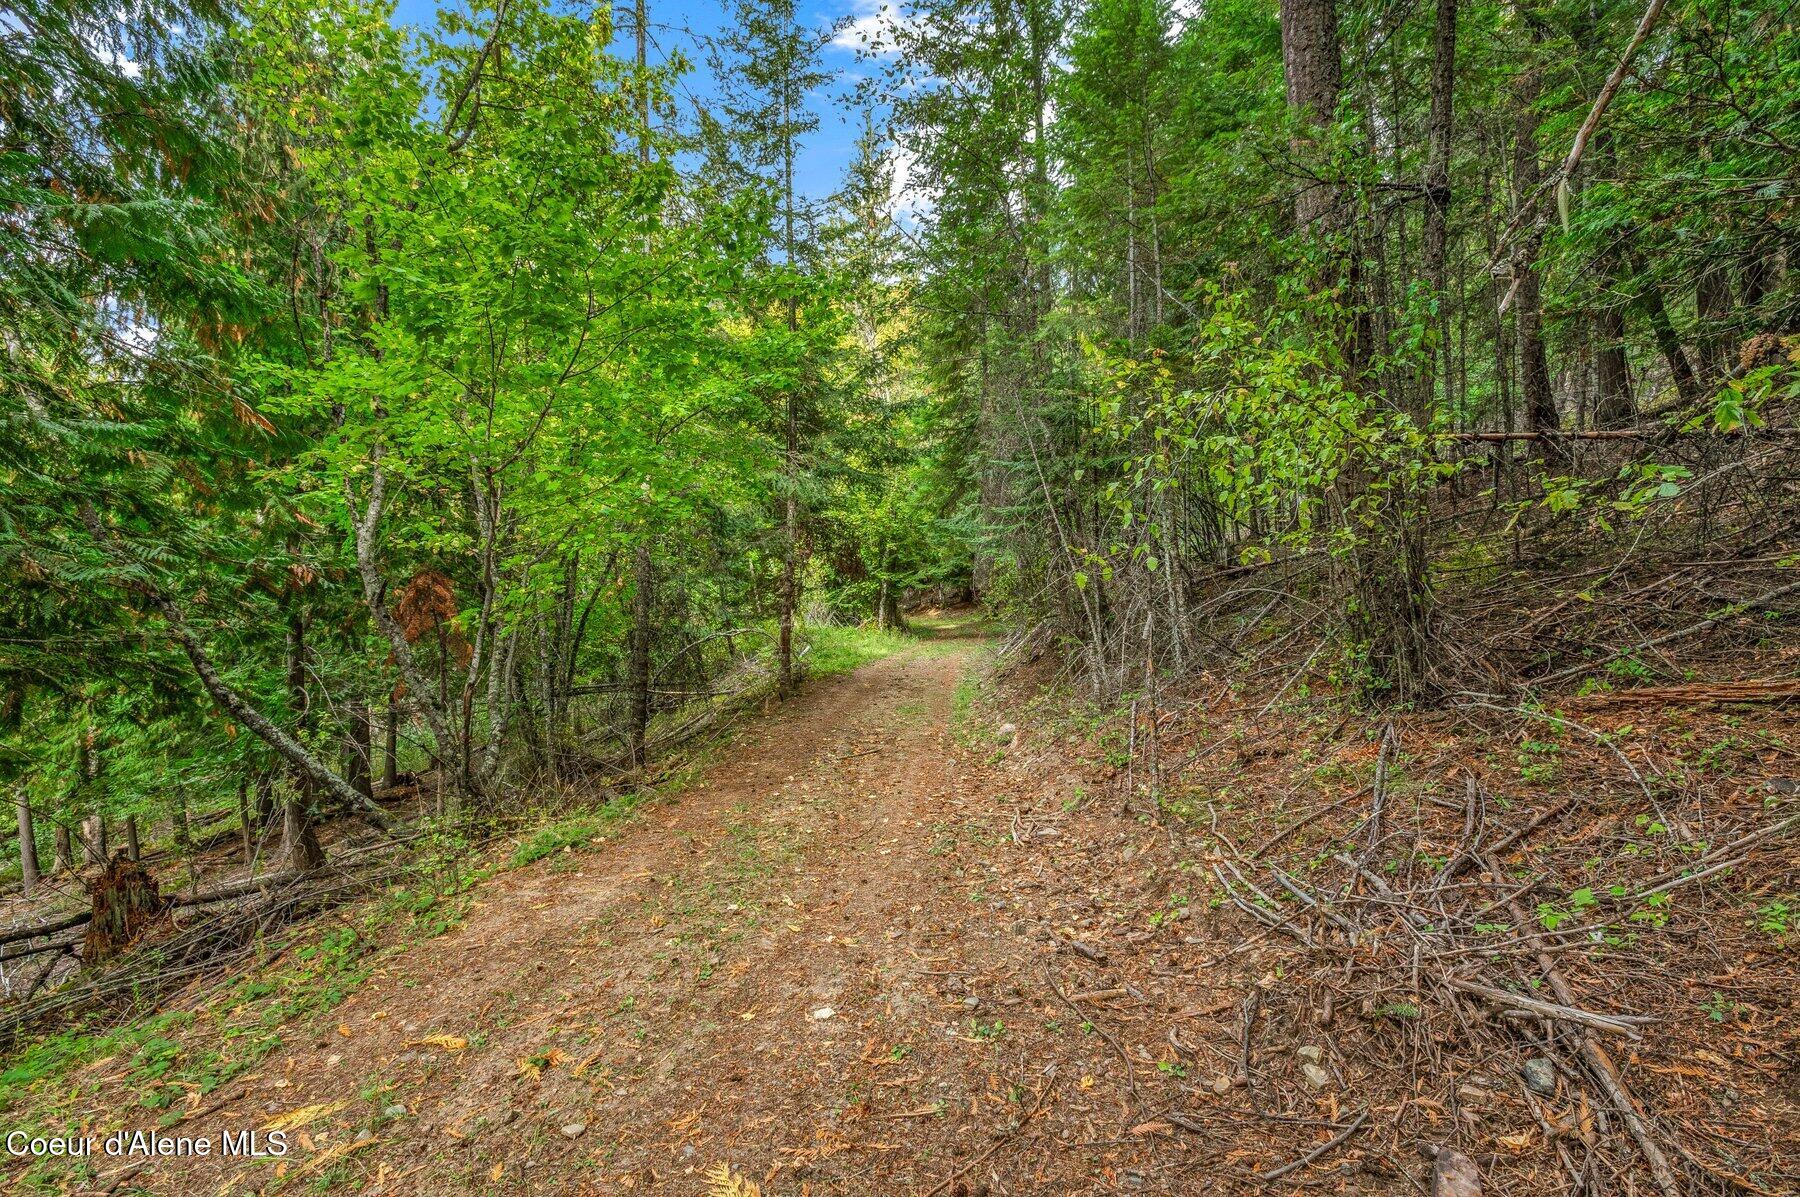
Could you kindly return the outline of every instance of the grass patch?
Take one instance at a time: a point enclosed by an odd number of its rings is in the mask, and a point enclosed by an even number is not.
[[[864,665],[917,646],[918,641],[902,633],[881,631],[870,628],[827,626],[812,626],[804,631],[808,647],[804,661],[807,674],[812,677],[827,677],[849,672]]]
[[[653,789],[641,789],[615,797],[601,808],[581,811],[546,823],[519,844],[507,861],[507,868],[522,867],[561,851],[592,848],[607,829],[632,813],[648,799],[661,791]]]
[[[0,1077],[0,1109],[10,1129],[36,1134],[68,1134],[73,1127],[100,1136],[152,1110],[161,1126],[173,1126],[198,1099],[255,1068],[298,1025],[312,1030],[370,976],[381,959],[405,951],[408,943],[444,930],[435,894],[427,901],[423,891],[398,886],[363,906],[360,917],[348,924],[323,920],[266,944],[264,962],[231,980],[194,1008],[146,1013],[119,1026],[114,1015],[100,1013],[13,1050]],[[65,1191],[94,1180],[93,1160],[48,1157],[32,1161],[21,1176],[22,1188],[38,1191]],[[383,947],[393,931],[399,940]]]

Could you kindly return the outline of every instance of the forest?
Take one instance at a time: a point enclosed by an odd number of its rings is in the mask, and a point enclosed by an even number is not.
[[[705,35],[669,0],[469,0],[414,23],[379,0],[17,0],[0,9],[0,775],[18,830],[0,850],[0,1038],[14,1046],[83,1018],[134,1019],[180,984],[254,960],[284,928],[426,871],[460,878],[499,840],[654,792],[695,744],[943,626],[943,612],[982,611],[996,695],[1029,683],[1107,724],[1107,784],[1124,819],[1208,840],[1214,903],[1272,940],[1346,938],[1345,977],[1383,910],[1444,959],[1482,955],[1454,936],[1537,921],[1510,980],[1447,974],[1435,1002],[1555,989],[1512,1013],[1576,1021],[1571,1059],[1618,1136],[1543,1137],[1561,1192],[1791,1192],[1800,1159],[1766,1121],[1706,1147],[1654,1123],[1597,1042],[1634,1017],[1588,1012],[1555,966],[1609,889],[1618,927],[1662,926],[1670,896],[1746,878],[1689,936],[1752,936],[1791,984],[1796,878],[1792,768],[1800,599],[1800,12],[1769,0],[930,0],[813,9],[791,0],[727,0]],[[1314,846],[1333,880],[1256,859],[1337,806],[1303,814],[1288,783],[1253,792],[1257,735],[1284,719],[1310,744],[1359,727],[1372,774],[1337,798],[1374,807]],[[1472,895],[1534,831],[1577,872],[1653,825],[1618,877],[1559,872],[1558,894]],[[1404,866],[1372,872],[1399,789],[1434,771]],[[1745,992],[1739,1038],[1771,1042],[1792,1111],[1795,1031]],[[802,178],[808,149],[834,128],[854,143],[827,188]],[[1517,810],[1477,759],[1518,785],[1568,787]],[[1254,1084],[1250,1035],[1276,998],[1241,1008],[1242,1080]],[[1446,1146],[1429,1184],[1456,1197],[1458,1157]],[[1241,816],[1274,837],[1243,854]],[[1220,824],[1227,792],[1264,794]],[[1333,1101],[1326,1148],[1350,1141]]]

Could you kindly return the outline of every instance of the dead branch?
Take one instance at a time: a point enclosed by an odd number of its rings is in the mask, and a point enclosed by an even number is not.
[[[1288,1164],[1257,1174],[1257,1179],[1267,1182],[1276,1180],[1290,1173],[1304,1168],[1345,1142],[1359,1130],[1369,1116],[1366,1108],[1356,1114],[1349,1123],[1327,1141]]]
[[[1450,976],[1442,979],[1449,988],[1481,997],[1498,1006],[1525,1011],[1556,1021],[1569,1023],[1612,1034],[1624,1035],[1634,1039],[1642,1038],[1638,1026],[1655,1020],[1642,1016],[1616,1016],[1597,1013],[1566,1004],[1559,1005],[1464,978]]]
[[[1536,679],[1533,684],[1540,686],[1590,672],[1622,657],[1633,656],[1645,650],[1659,647],[1711,629],[1731,618],[1758,610],[1783,597],[1800,591],[1800,580],[1767,591],[1750,599],[1729,604],[1717,613],[1679,629],[1643,640],[1632,646],[1610,652],[1599,658],[1587,660]]]

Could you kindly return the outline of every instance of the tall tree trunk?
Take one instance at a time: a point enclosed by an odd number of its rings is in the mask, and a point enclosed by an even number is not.
[[[1301,118],[1303,128],[1327,124],[1334,120],[1341,87],[1341,64],[1335,0],[1281,0],[1280,11],[1285,84],[1288,108]],[[1295,216],[1301,228],[1309,227],[1325,218],[1336,206],[1336,188],[1327,180],[1304,183],[1295,199]],[[1295,149],[1304,156],[1315,141],[1309,131],[1296,141]]]
[[[372,765],[372,730],[369,706],[365,700],[358,698],[349,703],[346,711],[348,727],[345,738],[345,779],[355,791],[367,798],[373,798]]]
[[[1753,237],[1741,260],[1740,273],[1740,290],[1742,306],[1750,311],[1750,320],[1757,320],[1756,312],[1769,292],[1775,272],[1773,243],[1767,238]]]
[[[102,777],[104,766],[97,730],[91,726],[84,729],[79,742],[77,787],[81,798],[80,805],[91,810],[105,801]],[[84,868],[105,865],[107,854],[105,815],[98,812],[82,818],[78,830],[78,839]]]
[[[266,828],[271,826],[278,812],[274,791],[276,778],[273,771],[266,769],[258,773],[255,783],[256,804],[255,808],[258,826]]]
[[[80,840],[84,867],[96,867],[106,864],[108,851],[106,821],[104,815],[96,814],[84,818],[80,826]]]
[[[324,866],[325,857],[305,805],[299,799],[291,799],[283,804],[283,830],[282,855],[287,869],[296,872],[312,872]]]
[[[1699,403],[1702,397],[1702,388],[1684,348],[1674,330],[1659,288],[1653,280],[1646,277],[1639,301],[1644,310],[1657,345],[1664,358],[1683,404],[1691,405]],[[1638,272],[1642,277],[1644,272],[1640,262]]]
[[[124,821],[124,831],[127,855],[129,859],[135,862],[141,859],[141,847],[137,823],[135,815],[127,815]]]
[[[651,711],[651,645],[653,630],[653,602],[654,564],[649,544],[646,540],[638,546],[634,555],[634,586],[629,651],[629,683],[628,744],[632,767],[641,771],[647,764],[647,732]]]
[[[1594,312],[1596,386],[1595,427],[1602,429],[1626,427],[1636,418],[1636,408],[1629,368],[1625,309],[1621,303],[1609,301]],[[1616,172],[1616,151],[1610,130],[1600,129],[1595,134],[1595,168],[1611,178]],[[1621,290],[1618,279],[1623,266],[1617,254],[1609,253],[1603,260],[1609,290],[1616,293]]]
[[[1535,229],[1522,238],[1513,260],[1515,321],[1521,398],[1526,431],[1541,433],[1559,431],[1560,427],[1544,339],[1541,282],[1537,260],[1542,244],[1542,234]],[[1514,121],[1513,179],[1515,211],[1535,202],[1542,178],[1537,130],[1539,118],[1535,108],[1539,94],[1539,67],[1534,59],[1515,75],[1512,100]],[[1563,446],[1546,439],[1535,442],[1539,455],[1547,461],[1563,462],[1566,455]],[[1536,23],[1532,22],[1533,53],[1543,37]]]
[[[391,789],[397,784],[398,772],[397,766],[398,744],[401,704],[396,686],[395,693],[391,694],[385,712],[382,757],[382,785],[384,789]]]
[[[1702,271],[1696,283],[1696,310],[1699,321],[1695,339],[1705,387],[1715,388],[1729,377],[1736,351],[1726,323],[1731,317],[1731,290],[1725,269],[1717,263],[1709,263]]]
[[[1634,419],[1635,411],[1625,341],[1625,322],[1622,307],[1610,304],[1594,312],[1596,383],[1598,392],[1595,414],[1595,427],[1606,429],[1624,427]]]
[[[312,778],[304,770],[295,769],[293,779],[294,794],[283,804],[283,854],[288,868],[297,871],[309,871],[323,864],[323,853],[311,826],[311,812],[316,792]],[[304,614],[297,607],[290,612],[288,631],[288,669],[287,680],[297,736],[304,736],[310,725],[310,695],[307,687],[305,634],[306,622]]]
[[[32,897],[40,878],[40,872],[29,792],[25,779],[21,776],[13,780],[21,869],[22,895]],[[0,691],[0,733],[13,734],[23,725],[27,695],[24,682],[15,677],[4,691]]]
[[[798,417],[794,385],[791,380],[785,392],[784,482],[786,491],[784,509],[784,544],[778,638],[778,692],[785,696],[791,692],[794,680],[793,639],[798,597]],[[793,112],[799,105],[799,97],[792,94],[797,86],[791,71],[781,79],[780,112],[783,162],[782,187],[784,230],[784,256],[789,270],[796,269],[795,201]],[[798,297],[790,293],[786,301],[787,328],[791,337],[797,334]]]
[[[73,847],[70,829],[65,821],[59,819],[55,825],[52,868],[51,875],[67,874],[74,869]]]
[[[40,871],[32,812],[27,789],[23,783],[16,785],[15,795],[17,823],[21,862],[22,894],[28,898],[34,894],[40,878]]]
[[[244,863],[247,867],[254,861],[254,836],[249,799],[249,779],[245,778],[240,780],[238,788],[238,806],[241,848]]]
[[[1425,181],[1425,205],[1422,254],[1425,277],[1437,306],[1447,304],[1449,295],[1448,262],[1448,227],[1451,199],[1449,167],[1452,143],[1458,0],[1437,0],[1436,8],[1427,135],[1428,157]],[[1447,337],[1442,339],[1425,365],[1419,390],[1417,418],[1427,426],[1435,401],[1435,372],[1440,356],[1447,366],[1450,350]],[[1443,328],[1445,320],[1440,311],[1435,322]]]

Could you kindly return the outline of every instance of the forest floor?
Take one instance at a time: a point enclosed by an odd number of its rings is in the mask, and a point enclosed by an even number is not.
[[[692,785],[605,826],[576,823],[546,856],[491,873],[427,922],[390,922],[358,966],[318,975],[336,940],[331,927],[198,1009],[120,1047],[89,1041],[58,1070],[29,1053],[12,1067],[6,1126],[151,1129],[215,1142],[222,1131],[284,1130],[292,1148],[283,1158],[94,1159],[91,1166],[0,1159],[16,1188],[179,1194],[264,1192],[942,1195],[1295,1191],[1404,1194],[1429,1186],[1428,1141],[1462,1144],[1498,1192],[1557,1190],[1556,1160],[1630,1145],[1565,1077],[1541,1102],[1518,1087],[1518,1059],[1461,1059],[1455,1026],[1421,1036],[1419,976],[1370,972],[1392,1004],[1334,1007],[1312,982],[1343,986],[1357,969],[1283,942],[1211,893],[1193,818],[1171,810],[1168,823],[1119,800],[1125,758],[1103,718],[1026,701],[1036,684],[981,694],[990,656],[977,627],[951,619],[926,627],[915,646],[822,681],[749,723]],[[1742,1191],[1779,1193],[1796,1160],[1792,949],[1753,930],[1721,948],[1712,928],[1703,967],[1731,976],[1692,994],[1626,1067],[1662,1111],[1685,1092],[1760,1164]],[[1330,817],[1376,765],[1376,741],[1314,712],[1256,717],[1208,764],[1249,792],[1289,792],[1251,812],[1308,852],[1291,785],[1266,774],[1283,762],[1318,784]],[[291,965],[328,993],[267,1012]],[[1299,1163],[1276,1184],[1254,1175]]]

